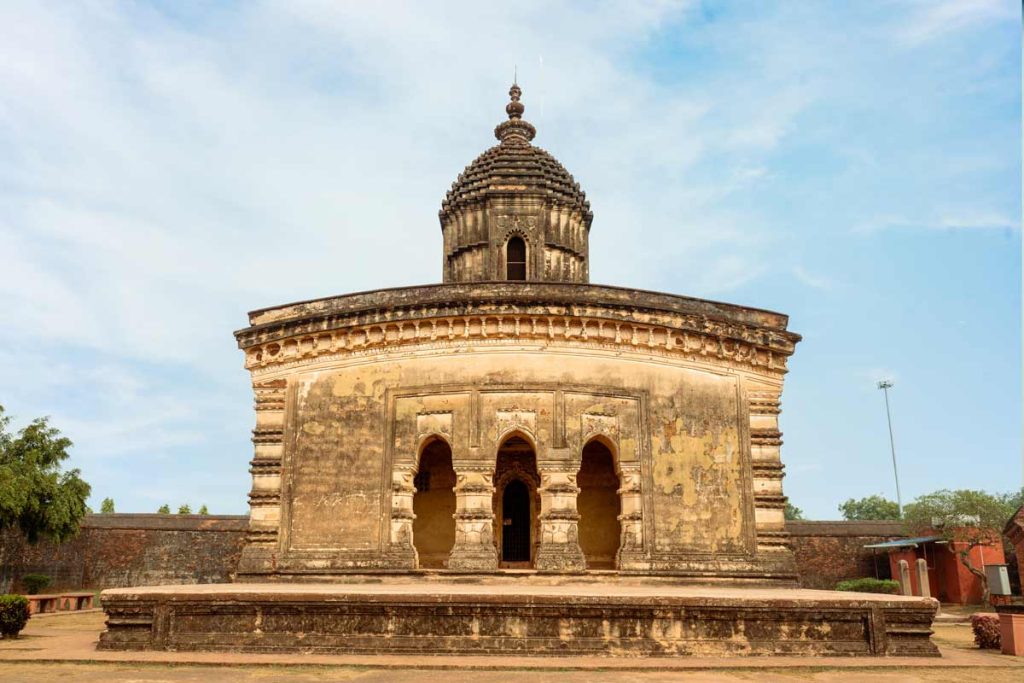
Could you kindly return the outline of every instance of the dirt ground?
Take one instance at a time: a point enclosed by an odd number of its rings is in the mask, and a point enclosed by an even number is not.
[[[195,653],[99,653],[93,648],[104,621],[102,612],[35,617],[19,640],[0,640],[0,681],[15,683],[79,682],[94,683],[113,681],[128,683],[234,681],[250,683],[273,681],[315,682],[332,681],[423,683],[495,683],[514,682],[589,683],[593,681],[689,682],[794,681],[825,683],[855,681],[886,683],[999,683],[1003,681],[1024,681],[1024,659],[976,649],[968,624],[936,624],[934,640],[943,652],[942,659],[750,658],[723,660],[558,660],[538,659],[405,657],[348,659],[293,656]]]

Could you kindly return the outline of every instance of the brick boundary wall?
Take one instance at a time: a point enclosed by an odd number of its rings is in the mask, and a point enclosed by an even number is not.
[[[242,515],[88,514],[77,537],[59,545],[44,540],[33,547],[11,530],[0,535],[0,588],[29,572],[51,575],[54,589],[98,588],[172,584],[227,582],[231,580],[243,545],[249,517]],[[903,536],[900,522],[791,521],[787,523],[795,554],[801,583],[804,587],[832,589],[839,580],[876,575],[871,553],[864,545]],[[884,555],[880,555],[879,568],[887,570],[888,564]]]
[[[838,582],[847,579],[868,577],[889,578],[888,555],[883,552],[877,553],[877,565],[874,552],[863,546],[906,536],[901,521],[788,521],[787,526],[796,560],[801,586],[806,588],[833,589]]]
[[[240,555],[248,522],[248,516],[217,515],[128,514],[87,514],[77,536],[59,545],[45,540],[31,546],[16,531],[8,530],[0,535],[0,590],[27,573],[42,573],[50,576],[56,589],[99,588],[169,584],[230,582]]]

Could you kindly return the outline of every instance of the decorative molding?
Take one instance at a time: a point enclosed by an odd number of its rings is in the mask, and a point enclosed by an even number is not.
[[[591,438],[597,436],[604,436],[616,443],[619,441],[619,420],[617,415],[593,412],[595,413],[581,413],[581,443],[586,443]]]
[[[508,409],[498,409],[495,414],[496,435],[495,442],[500,442],[509,434],[516,431],[521,431],[528,435],[531,440],[535,440],[536,428],[536,410],[526,410],[513,407]]]
[[[635,322],[630,311],[593,311],[593,315],[577,315],[571,308],[558,315],[552,312],[536,313],[524,306],[519,310],[502,313],[438,317],[345,325],[334,329],[311,331],[309,325],[298,322],[282,326],[280,332],[239,338],[246,351],[246,366],[255,376],[272,369],[286,369],[325,358],[372,355],[387,349],[413,345],[424,348],[445,348],[470,342],[477,345],[495,340],[517,340],[550,343],[563,341],[600,348],[620,348],[699,360],[705,358],[776,378],[786,372],[786,357],[792,353],[793,344],[781,334],[754,327],[711,320],[697,316],[676,316],[673,326]]]
[[[426,437],[433,435],[440,435],[445,437],[450,441],[453,431],[452,425],[453,421],[453,415],[451,411],[424,411],[417,414],[416,419],[417,444],[421,444]]]

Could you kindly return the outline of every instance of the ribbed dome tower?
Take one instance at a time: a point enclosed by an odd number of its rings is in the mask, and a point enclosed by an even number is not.
[[[510,280],[570,282],[589,282],[588,239],[593,216],[585,194],[570,173],[549,153],[530,144],[536,133],[534,126],[522,119],[521,89],[514,82],[509,92],[511,100],[506,107],[508,119],[497,126],[494,132],[499,144],[487,150],[471,163],[451,186],[439,213],[444,245],[443,282]]]

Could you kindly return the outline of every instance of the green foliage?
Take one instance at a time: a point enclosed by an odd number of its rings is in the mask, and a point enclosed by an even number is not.
[[[206,504],[202,504],[198,511],[199,516],[200,515],[208,515],[209,513]]]
[[[976,544],[989,541],[1000,536],[1001,530],[1016,510],[1013,504],[1016,495],[995,495],[975,490],[948,490],[944,489],[919,497],[905,507],[905,524],[912,533],[932,533],[943,536],[947,540]]]
[[[858,499],[849,499],[838,507],[845,520],[899,520],[899,508],[898,504],[879,495],[873,495]]]
[[[1011,517],[1024,503],[1024,487],[1019,490],[1004,494],[997,495],[997,497],[1003,505],[1012,510]]]
[[[997,614],[985,613],[976,613],[971,616],[971,624],[974,635],[975,642],[978,647],[984,649],[1001,649],[1001,643],[1000,619]]]
[[[170,508],[168,504],[164,504],[159,507],[157,511],[160,514],[170,514]]]
[[[803,511],[799,508],[787,502],[784,511],[784,516],[786,520],[803,520],[804,516]]]
[[[5,594],[0,596],[0,634],[6,638],[16,638],[18,634],[25,626],[30,616],[28,599],[21,595]]]
[[[179,507],[177,514],[184,515],[191,514],[191,509],[188,504],[184,504]]]
[[[1020,499],[1021,493],[995,495],[976,490],[947,490],[943,489],[917,498],[904,509],[904,521],[909,532],[916,535],[932,534],[941,536],[947,541],[957,543],[956,551],[962,564],[979,579],[983,588],[983,601],[988,601],[988,583],[984,571],[971,563],[969,553],[976,546],[1001,542],[1001,530],[1017,509],[1014,503]]]
[[[11,418],[4,414],[4,409],[0,405],[0,530],[17,527],[30,543],[35,543],[41,536],[60,542],[76,534],[81,520],[87,511],[85,503],[91,488],[81,477],[78,469],[62,471],[61,464],[67,459],[71,441],[61,436],[59,430],[48,425],[48,418],[38,418],[14,435],[7,431]]]
[[[21,582],[29,595],[35,595],[50,585],[52,579],[48,575],[36,573],[30,573],[22,576]]]
[[[112,498],[107,497],[102,500],[100,511],[103,514],[111,514],[115,513],[115,506],[114,502]]]
[[[900,586],[899,582],[892,580],[883,580],[872,578],[860,578],[839,582],[836,586],[835,590],[840,591],[845,591],[869,593],[894,594],[899,594],[900,590]]]

